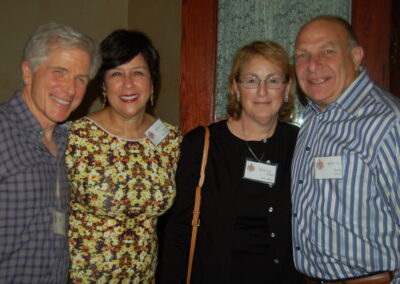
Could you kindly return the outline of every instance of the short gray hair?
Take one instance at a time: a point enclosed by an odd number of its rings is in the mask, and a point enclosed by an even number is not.
[[[28,61],[31,68],[35,71],[37,67],[47,59],[51,47],[55,44],[59,44],[65,47],[73,49],[76,48],[86,51],[90,57],[90,62],[89,77],[92,78],[96,75],[101,59],[98,46],[91,38],[76,31],[72,27],[57,23],[48,23],[39,27],[30,38],[25,46],[23,60]]]

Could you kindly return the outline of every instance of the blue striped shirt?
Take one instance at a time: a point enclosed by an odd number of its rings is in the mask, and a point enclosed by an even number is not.
[[[373,272],[395,270],[400,268],[400,101],[374,84],[364,71],[335,102],[329,105],[324,112],[320,112],[318,106],[310,101],[304,113],[304,121],[299,134],[292,166],[293,240],[295,265],[300,272],[312,277],[330,280],[362,276]],[[330,178],[320,179],[315,177],[314,158],[338,156],[341,162],[341,178]],[[392,283],[400,283],[400,273],[398,273]]]
[[[26,284],[58,284],[67,282],[69,257],[67,237],[54,234],[52,227],[52,208],[68,212],[69,202],[69,184],[67,176],[64,155],[65,149],[67,144],[69,127],[65,124],[56,126],[53,135],[57,145],[57,158],[53,157],[41,141],[43,134],[43,130],[23,100],[21,94],[15,94],[10,101],[0,106],[0,284]],[[57,172],[60,182],[60,198],[56,198],[56,186]]]

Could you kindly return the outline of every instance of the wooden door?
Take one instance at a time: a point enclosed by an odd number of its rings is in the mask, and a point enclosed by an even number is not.
[[[352,0],[352,25],[356,32],[359,42],[364,49],[364,59],[363,63],[372,79],[379,85],[385,89],[389,89],[390,75],[390,66],[389,62],[390,52],[390,41],[388,39],[390,35],[391,18],[389,17],[391,6],[391,0]]]
[[[179,116],[181,129],[186,132],[199,125],[207,125],[212,121],[214,116],[215,88],[217,57],[218,0],[184,0],[182,6],[182,27],[181,64],[180,99],[180,114]]]
[[[218,7],[218,0],[184,0],[182,6],[182,39],[181,62],[180,107],[180,125],[185,133],[198,125],[207,125],[213,121],[214,113],[216,70],[217,62],[216,57],[217,49]],[[399,0],[352,0],[352,24],[361,43],[365,49],[366,56],[363,63],[371,76],[376,83],[400,97],[400,78],[399,59],[400,47],[399,24],[400,18],[399,11]]]

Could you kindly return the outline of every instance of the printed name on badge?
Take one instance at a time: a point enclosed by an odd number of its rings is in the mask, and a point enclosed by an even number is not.
[[[342,156],[331,156],[329,157],[318,157],[314,158],[314,175],[315,179],[341,179],[343,175],[342,170]]]
[[[156,146],[169,134],[169,130],[160,119],[157,119],[145,132],[146,137]]]
[[[243,179],[244,178],[252,180],[259,182],[265,183],[270,185],[274,185],[275,183],[277,169],[277,165],[268,163],[258,162],[247,159],[246,161],[244,173]]]

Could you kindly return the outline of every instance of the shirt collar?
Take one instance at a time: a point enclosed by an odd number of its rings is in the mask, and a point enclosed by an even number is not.
[[[354,113],[355,109],[357,109],[360,101],[363,101],[368,94],[370,89],[372,88],[374,84],[369,77],[365,69],[361,73],[356,79],[338,99],[336,103],[341,106],[344,110],[350,114]]]

